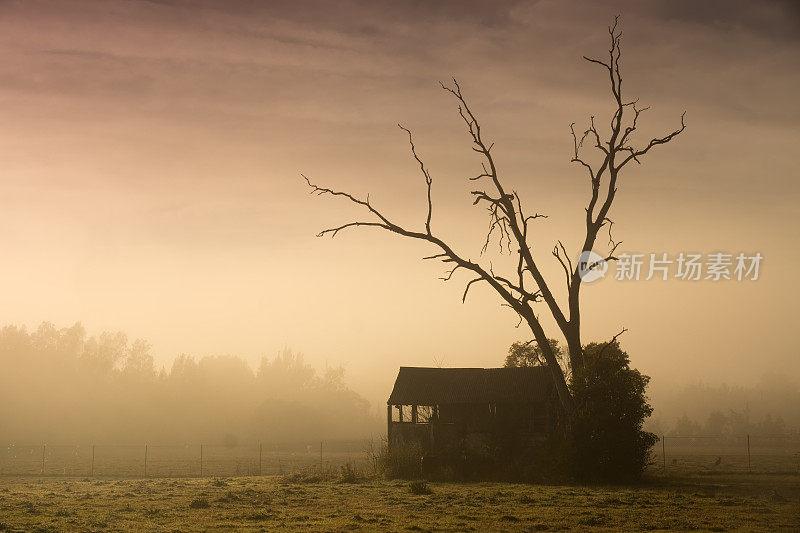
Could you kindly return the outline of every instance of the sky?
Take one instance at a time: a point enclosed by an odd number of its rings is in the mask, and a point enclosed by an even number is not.
[[[2,239],[0,324],[83,323],[91,334],[114,329],[150,341],[158,364],[168,366],[176,355],[238,354],[253,363],[288,346],[316,365],[344,366],[351,386],[376,403],[387,397],[399,366],[500,366],[510,343],[531,337],[489,289],[477,286],[463,305],[464,278],[441,282],[442,265],[420,260],[431,248],[369,229],[340,233],[335,239],[315,237],[321,229],[361,218],[362,212],[340,199],[310,196],[300,172],[318,183],[363,196],[407,226],[424,227],[426,188],[398,122],[409,128],[433,177],[433,228],[470,258],[501,266],[509,258],[480,252],[488,222],[486,211],[471,205],[469,178],[481,170],[452,99],[438,83],[456,76],[494,149],[503,180],[521,193],[528,210],[549,216],[536,222],[532,250],[554,286],[561,283],[559,266],[549,253],[557,239],[578,252],[590,184],[571,160],[570,124],[585,125],[592,114],[604,126],[613,109],[603,70],[581,58],[606,54],[609,22],[621,14],[624,91],[651,109],[643,116],[638,141],[673,130],[685,110],[687,131],[624,171],[612,215],[620,253],[760,253],[763,257],[758,281],[618,281],[610,277],[583,288],[584,341],[605,340],[627,327],[621,342],[637,366],[661,389],[687,382],[752,384],[768,371],[800,376],[794,312],[798,296],[798,172],[795,162],[800,133],[800,10],[794,2],[424,2],[418,1],[282,2],[0,0],[0,232]],[[538,311],[551,336],[558,336],[544,306]]]

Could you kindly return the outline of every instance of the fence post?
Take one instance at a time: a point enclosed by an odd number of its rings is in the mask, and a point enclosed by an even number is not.
[[[263,443],[259,443],[259,476],[263,475],[262,474],[262,457],[263,447]]]
[[[94,476],[95,460],[95,446],[93,443],[92,448],[91,468],[91,474],[92,478]]]
[[[46,444],[43,444],[42,449],[41,471],[42,476],[45,472],[45,462]]]
[[[663,466],[664,472],[666,475],[667,469],[667,465],[665,447],[665,435],[662,434],[661,441],[662,439],[662,448]]]
[[[203,444],[200,444],[200,477],[203,477]]]
[[[321,440],[320,445],[320,472],[322,472],[323,466],[323,443]]]
[[[752,473],[751,466],[751,461],[750,440],[750,434],[747,434],[747,446],[748,466],[748,473]]]
[[[148,446],[146,443],[144,453],[144,477],[147,478],[147,470],[148,450]]]

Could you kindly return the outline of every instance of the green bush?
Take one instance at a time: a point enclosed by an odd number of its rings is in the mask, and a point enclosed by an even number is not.
[[[357,483],[363,480],[363,476],[358,472],[354,465],[348,462],[340,466],[340,471],[339,482],[344,483]]]
[[[432,494],[432,489],[430,488],[425,480],[414,480],[409,483],[409,490],[412,494],[419,495],[425,495]]]
[[[203,497],[197,497],[190,502],[189,507],[193,509],[200,509],[209,508],[210,504],[207,498]]]
[[[421,445],[416,442],[409,442],[397,441],[391,447],[391,451],[386,444],[381,453],[381,460],[385,474],[390,478],[412,479],[419,478],[421,474],[421,465],[423,453]]]
[[[569,420],[565,451],[568,456],[576,478],[589,481],[633,481],[640,477],[649,460],[651,447],[658,441],[657,436],[642,429],[644,420],[653,412],[644,393],[650,378],[630,367],[628,354],[621,349],[618,342],[611,343],[590,343],[584,349],[584,362],[582,366],[573,370],[570,386],[576,407],[575,413]]]

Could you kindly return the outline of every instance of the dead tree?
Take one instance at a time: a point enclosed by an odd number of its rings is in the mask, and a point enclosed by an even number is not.
[[[482,158],[481,173],[468,179],[480,185],[472,191],[473,205],[485,206],[491,215],[483,251],[494,237],[512,254],[516,254],[516,270],[511,276],[502,275],[456,251],[432,230],[432,178],[425,164],[418,154],[410,130],[398,125],[407,135],[412,156],[419,166],[427,187],[427,212],[423,228],[415,230],[397,224],[369,201],[348,193],[316,185],[303,175],[312,193],[342,197],[366,209],[369,220],[351,222],[321,231],[317,236],[334,236],[344,229],[358,227],[375,227],[406,237],[428,242],[436,248],[436,253],[423,259],[443,261],[450,267],[441,279],[448,282],[458,270],[471,273],[462,296],[462,303],[475,283],[487,283],[530,329],[551,371],[561,404],[568,414],[573,411],[573,402],[563,372],[551,348],[541,323],[534,311],[534,305],[543,302],[553,317],[567,343],[570,364],[573,369],[582,364],[583,354],[581,341],[580,288],[585,268],[570,259],[593,249],[601,229],[612,224],[610,213],[616,195],[620,173],[631,161],[641,165],[643,156],[656,146],[667,143],[686,129],[682,116],[679,128],[662,137],[654,138],[638,148],[631,143],[641,115],[647,108],[637,107],[637,100],[626,101],[623,97],[619,60],[621,34],[615,24],[609,28],[610,46],[606,60],[583,57],[586,61],[601,66],[608,74],[615,109],[609,122],[610,130],[605,141],[591,116],[586,131],[579,135],[575,132],[574,123],[570,126],[574,146],[571,161],[584,168],[589,177],[590,197],[585,212],[585,233],[582,246],[576,255],[570,255],[560,239],[551,252],[564,270],[567,298],[566,309],[558,302],[542,272],[529,239],[529,226],[544,215],[526,213],[518,191],[506,187],[501,179],[492,152],[493,144],[485,140],[481,127],[455,79],[452,86],[440,85],[458,101],[458,111],[472,140],[472,149]],[[596,150],[600,162],[592,164],[583,155],[584,143]],[[614,252],[620,243],[612,240],[609,230],[609,250],[604,256],[606,261],[615,260]]]

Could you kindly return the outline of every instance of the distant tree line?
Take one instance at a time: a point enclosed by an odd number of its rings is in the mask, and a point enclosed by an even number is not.
[[[710,413],[702,424],[692,419],[685,413],[677,419],[672,427],[664,433],[668,435],[690,436],[705,435],[741,436],[746,434],[764,436],[776,436],[792,434],[792,430],[788,427],[781,416],[773,416],[770,412],[757,420],[751,420],[750,413],[731,410],[725,412],[717,410]]]
[[[30,333],[24,327],[8,326],[0,329],[0,434],[6,443],[102,443],[175,443],[198,442],[226,444],[327,439],[351,439],[364,437],[381,429],[366,400],[346,386],[342,368],[329,368],[320,374],[304,361],[302,356],[287,350],[273,358],[264,357],[255,372],[243,359],[233,356],[177,357],[169,369],[156,370],[148,342],[137,340],[130,342],[124,333],[106,333],[89,337],[81,324],[60,330],[47,321]]]
[[[699,383],[677,388],[654,389],[653,397],[656,408],[653,419],[647,422],[648,429],[658,434],[673,435],[725,435],[729,436],[754,435],[800,435],[800,386],[793,376],[772,373],[763,375],[757,384],[749,386],[711,385]]]

